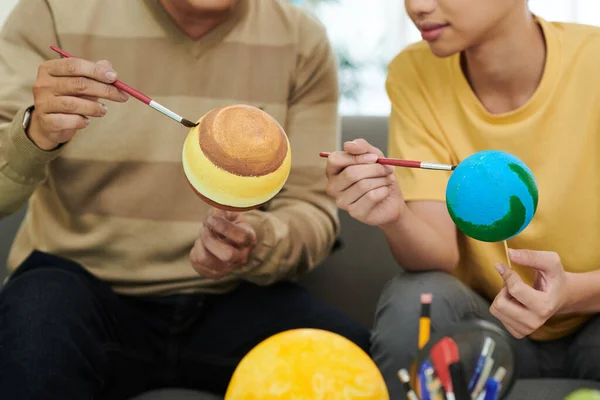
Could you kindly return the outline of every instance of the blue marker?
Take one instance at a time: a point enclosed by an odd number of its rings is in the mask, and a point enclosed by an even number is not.
[[[485,366],[487,359],[491,354],[495,345],[494,340],[489,337],[486,337],[483,347],[476,364],[475,369],[468,386],[468,390],[472,393],[476,386],[480,378],[482,372]]]
[[[426,371],[429,369],[434,370],[432,365],[429,361],[425,361],[420,365],[419,376],[420,390],[421,400],[431,400],[431,396],[428,389],[427,384],[427,376]]]
[[[490,377],[487,381],[485,389],[485,395],[484,400],[497,400],[498,398],[500,385],[498,381]]]

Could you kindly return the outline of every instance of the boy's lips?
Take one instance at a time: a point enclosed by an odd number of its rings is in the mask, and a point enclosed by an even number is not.
[[[428,22],[430,23],[422,23],[417,26],[421,34],[423,39],[427,41],[431,41],[435,40],[440,37],[443,32],[450,24],[434,23]]]

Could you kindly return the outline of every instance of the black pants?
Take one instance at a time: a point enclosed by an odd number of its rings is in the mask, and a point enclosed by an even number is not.
[[[298,285],[290,283],[279,283],[266,288],[246,283],[232,293],[221,295],[178,295],[166,297],[136,297],[116,295],[106,283],[96,278],[75,263],[39,252],[34,252],[0,292],[0,399],[21,400],[46,400],[125,399],[153,388],[175,386],[197,389],[223,395],[236,365],[246,353],[262,340],[280,331],[296,328],[321,328],[341,334],[358,344],[366,352],[369,348],[369,331],[336,310],[318,301]]]

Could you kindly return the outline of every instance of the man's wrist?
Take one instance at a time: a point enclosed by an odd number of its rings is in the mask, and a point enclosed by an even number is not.
[[[28,121],[24,118],[23,124],[23,128],[27,137],[32,141],[35,146],[44,151],[49,151],[56,150],[60,145],[60,143],[56,143],[48,140],[45,136],[40,134],[40,130],[38,122],[35,116],[35,110],[32,106],[29,113]]]

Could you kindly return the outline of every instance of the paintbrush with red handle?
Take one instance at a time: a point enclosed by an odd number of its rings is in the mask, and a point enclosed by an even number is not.
[[[457,166],[437,163],[416,161],[410,160],[393,159],[391,158],[379,157],[376,162],[382,164],[403,167],[436,170],[453,171]],[[321,152],[319,157],[326,158],[330,156],[330,152]]]
[[[198,124],[184,118],[143,94],[118,80],[112,83],[115,87],[129,94],[159,112],[189,128],[197,126]],[[66,58],[74,58],[73,56],[55,46],[50,46],[51,49]]]

